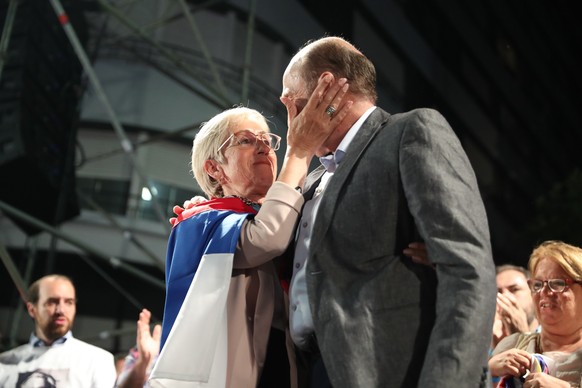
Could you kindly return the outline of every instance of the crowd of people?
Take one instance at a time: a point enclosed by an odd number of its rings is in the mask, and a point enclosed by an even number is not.
[[[532,275],[528,283],[539,328],[525,327],[525,331],[517,330],[503,338],[496,346],[488,363],[491,375],[501,377],[500,386],[505,387],[519,386],[522,382],[524,387],[580,387],[582,368],[582,249],[559,241],[546,241],[534,249],[529,259],[529,270]]]
[[[367,57],[350,43],[340,37],[325,37],[305,44],[291,60],[283,76],[281,100],[289,115],[285,157],[278,173],[276,154],[281,142],[260,112],[243,106],[225,110],[203,124],[192,145],[192,172],[209,199],[193,200],[175,210],[166,261],[166,298],[162,325],[151,327],[149,310],[139,313],[135,346],[129,353],[117,378],[112,355],[72,337],[76,298],[71,279],[56,274],[45,277],[32,284],[27,307],[36,327],[28,344],[0,355],[0,386],[26,387],[24,380],[37,373],[52,381],[42,386],[109,387],[440,387],[580,387],[582,364],[582,249],[557,241],[547,241],[534,248],[527,269],[516,266],[494,267],[486,215],[473,169],[456,135],[439,112],[427,108],[392,115],[376,106],[375,67]],[[308,173],[313,157],[321,160],[322,166]]]

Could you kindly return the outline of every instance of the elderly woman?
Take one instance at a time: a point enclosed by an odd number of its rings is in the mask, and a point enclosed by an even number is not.
[[[523,381],[523,387],[580,387],[582,367],[582,249],[559,241],[546,241],[536,248],[530,256],[529,267],[533,277],[528,282],[532,293],[537,318],[541,325],[541,333],[517,333],[503,339],[497,346],[488,363],[492,376],[504,376],[498,387],[519,386]]]
[[[315,94],[296,117],[289,117],[286,155],[277,181],[277,162],[275,152],[279,147],[281,138],[271,133],[264,117],[255,110],[239,107],[222,112],[204,124],[195,138],[192,151],[192,169],[199,185],[211,199],[182,212],[175,223],[168,245],[166,273],[167,290],[162,332],[162,349],[151,376],[150,385],[163,387],[168,386],[255,387],[259,383],[265,362],[271,327],[286,328],[284,297],[272,259],[284,252],[291,240],[295,224],[303,203],[301,188],[314,153],[349,110],[351,102],[341,102],[348,87],[345,78],[335,81],[330,77],[323,77],[319,83]]]

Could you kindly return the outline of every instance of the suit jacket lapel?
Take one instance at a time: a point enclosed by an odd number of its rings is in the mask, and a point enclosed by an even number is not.
[[[319,207],[311,239],[312,245],[310,248],[310,255],[314,252],[328,229],[333,215],[336,210],[338,196],[348,177],[359,159],[369,144],[381,129],[385,127],[385,123],[389,120],[390,114],[379,108],[376,108],[364,123],[348,147],[346,154],[340,165],[334,174],[333,178],[329,181]]]

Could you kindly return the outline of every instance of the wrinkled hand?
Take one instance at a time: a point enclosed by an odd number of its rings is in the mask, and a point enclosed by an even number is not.
[[[150,327],[151,311],[144,309],[140,312],[137,324],[137,330],[136,341],[139,355],[136,364],[141,363],[145,368],[149,365],[159,353],[161,336],[161,327],[159,324],[154,326],[153,331],[150,333]]]
[[[523,386],[525,388],[560,388],[562,387],[567,388],[571,387],[569,383],[549,375],[545,373],[530,373],[525,379]]]
[[[522,376],[531,365],[531,354],[523,350],[517,349],[509,349],[490,358],[488,364],[492,376],[498,377],[507,375],[516,376]]]
[[[410,257],[412,261],[416,263],[434,267],[434,266],[430,261],[428,257],[428,253],[426,249],[426,245],[421,242],[414,242],[407,245],[409,246],[402,251],[406,256]]]
[[[497,293],[497,308],[503,325],[503,329],[505,336],[519,332],[528,332],[530,331],[528,323],[526,311],[518,305],[517,301],[512,294],[505,294]]]
[[[349,87],[346,79],[342,78],[335,82],[332,73],[324,72],[320,78],[317,86],[303,109],[299,112],[291,97],[281,97],[281,101],[286,107],[288,115],[288,124],[287,141],[288,147],[301,151],[306,155],[313,155],[316,151],[325,141],[337,126],[345,117],[354,101],[342,101]],[[330,116],[325,110],[331,105],[336,111]]]
[[[176,215],[177,217],[173,217],[169,219],[170,224],[174,227],[177,222],[178,218],[183,212],[184,210],[189,209],[203,202],[207,201],[208,200],[204,197],[200,196],[195,196],[190,199],[191,200],[186,200],[181,208],[179,205],[175,205],[172,210]]]

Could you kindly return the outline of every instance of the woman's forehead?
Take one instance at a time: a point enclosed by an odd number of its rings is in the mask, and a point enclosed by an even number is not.
[[[254,133],[265,132],[269,132],[269,128],[265,120],[261,117],[256,117],[250,116],[248,117],[242,118],[233,123],[229,128],[231,133],[235,133],[244,130],[248,130]]]
[[[549,272],[553,274],[564,274],[566,273],[565,269],[561,266],[559,262],[554,259],[550,257],[543,257],[538,263],[535,270],[534,276],[540,273],[544,273],[545,274]]]

